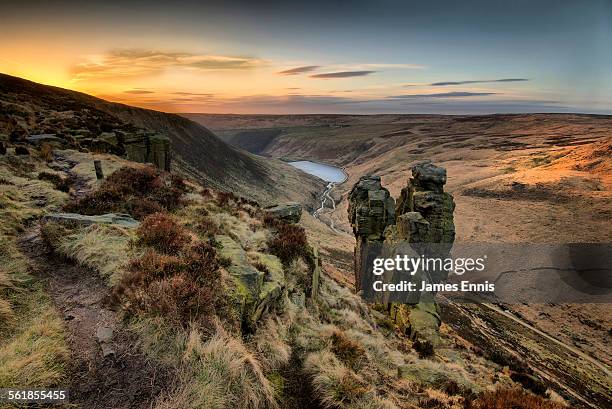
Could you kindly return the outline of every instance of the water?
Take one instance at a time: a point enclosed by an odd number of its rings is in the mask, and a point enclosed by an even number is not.
[[[325,181],[335,183],[340,183],[345,181],[347,177],[344,171],[339,168],[329,165],[322,164],[309,161],[296,161],[294,162],[287,162],[292,166],[312,175],[316,176]]]

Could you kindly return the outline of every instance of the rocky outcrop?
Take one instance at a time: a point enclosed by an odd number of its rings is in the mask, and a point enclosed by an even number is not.
[[[158,167],[170,172],[170,163],[171,159],[170,148],[170,139],[164,135],[147,132],[140,132],[138,133],[124,136],[122,142],[124,148],[128,159],[134,161],[144,163],[151,163]]]
[[[426,230],[421,229],[419,235],[413,238],[412,242],[435,243],[453,243],[455,235],[454,221],[452,217],[455,205],[452,195],[443,191],[443,187],[446,182],[446,170],[429,163],[415,165],[412,169],[412,177],[406,187],[402,189],[396,211],[398,215],[416,212],[430,225]],[[406,216],[410,219],[417,216]]]
[[[349,220],[356,238],[356,244],[354,256],[355,282],[358,291],[360,287],[363,267],[361,261],[372,245],[384,242],[384,233],[387,227],[395,223],[395,201],[390,195],[388,190],[381,185],[381,180],[379,176],[362,176],[349,192]]]
[[[288,223],[298,223],[301,218],[302,209],[302,205],[294,202],[289,203],[276,205],[266,208],[265,211],[268,216],[281,220]]]
[[[445,192],[443,188],[446,181],[446,170],[429,163],[421,163],[412,167],[412,177],[403,189],[396,205],[388,190],[383,187],[379,176],[363,176],[354,186],[349,195],[348,216],[356,238],[355,257],[355,282],[359,291],[366,266],[362,264],[366,256],[381,249],[383,244],[395,249],[404,248],[412,255],[447,256],[455,237],[453,214],[455,206],[452,195]],[[414,338],[419,337],[437,343],[440,320],[439,310],[434,300],[434,294],[424,292],[413,304],[388,303],[384,309],[399,329],[405,332]],[[427,279],[437,281],[445,278],[445,272],[430,272]]]
[[[139,222],[131,217],[130,215],[118,213],[111,213],[91,216],[74,213],[53,213],[43,216],[42,220],[45,222],[53,222],[70,225],[87,226],[94,224],[108,224],[131,228],[135,228],[139,226]]]
[[[227,269],[235,283],[236,292],[231,297],[233,303],[241,318],[243,328],[248,331],[252,331],[264,312],[272,310],[279,302],[286,284],[283,268],[279,259],[275,256],[262,253],[258,254],[258,261],[260,265],[265,266],[265,271],[260,270],[249,263],[247,253],[238,243],[228,236],[222,235],[216,238],[221,246],[219,251],[221,256],[232,261]]]

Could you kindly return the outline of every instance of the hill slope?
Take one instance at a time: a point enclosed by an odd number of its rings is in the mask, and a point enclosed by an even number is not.
[[[296,200],[310,205],[323,186],[321,182],[279,161],[262,158],[226,144],[203,126],[177,115],[113,103],[78,92],[39,84],[0,73],[0,133],[10,133],[14,127],[20,127],[31,133],[57,133],[63,130],[55,125],[66,123],[66,119],[77,117],[91,130],[102,132],[101,123],[112,121],[164,134],[170,138],[176,164],[185,173],[205,184],[255,199],[265,203],[278,200]]]

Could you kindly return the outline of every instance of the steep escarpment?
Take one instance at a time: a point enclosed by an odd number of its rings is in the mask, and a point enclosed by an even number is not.
[[[295,200],[312,205],[317,192],[321,190],[320,182],[279,161],[264,159],[226,144],[204,127],[181,116],[109,102],[84,94],[64,89],[42,85],[11,76],[0,74],[0,102],[2,106],[0,113],[0,133],[11,134],[25,138],[33,134],[50,134],[67,133],[69,123],[71,131],[85,131],[84,139],[102,139],[99,135],[120,132],[130,134],[151,132],[170,139],[174,163],[180,170],[204,184],[223,190],[232,191],[266,203],[278,198]],[[83,132],[77,132],[74,136],[81,136]]]

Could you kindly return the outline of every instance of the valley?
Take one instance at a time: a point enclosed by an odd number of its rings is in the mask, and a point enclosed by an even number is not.
[[[456,201],[455,222],[458,242],[558,243],[571,242],[610,242],[612,234],[609,221],[612,215],[612,118],[608,116],[549,114],[468,116],[406,115],[347,116],[340,115],[280,116],[243,116],[194,114],[187,116],[208,126],[230,143],[264,156],[319,161],[342,167],[348,173],[348,180],[333,190],[334,206],[329,205],[321,220],[335,227],[334,235],[346,238],[321,243],[324,252],[335,255],[343,251],[350,258],[353,239],[347,219],[347,193],[362,174],[381,175],[383,185],[395,196],[410,175],[410,167],[419,161],[430,160],[448,170],[448,188]],[[564,391],[586,407],[604,407],[609,403],[610,371],[610,332],[612,321],[607,304],[569,304],[507,305],[503,314],[500,309],[483,309],[449,303],[442,308],[450,326],[462,321],[453,328],[476,345],[483,342],[483,334],[490,333],[511,345],[531,339],[532,366]],[[546,337],[553,338],[568,348],[589,356],[600,365],[587,379],[574,383],[592,369],[588,363],[578,364],[579,358],[571,358],[572,366],[554,374],[548,370],[566,361],[564,349],[557,350]],[[455,319],[464,313],[485,321],[480,331],[466,331],[467,322]],[[352,279],[348,265],[331,261],[349,283]],[[509,317],[525,325],[514,328],[506,321]]]
[[[377,175],[395,198],[406,185],[413,165],[428,159],[448,170],[446,189],[455,196],[454,222],[457,242],[609,242],[612,118],[582,115],[504,115],[482,116],[396,115],[356,116],[331,115],[281,116],[191,115],[181,116],[115,104],[86,95],[0,75],[0,143],[0,215],[2,219],[0,285],[0,380],[9,385],[70,386],[73,408],[151,408],[340,409],[491,408],[482,402],[527,402],[537,408],[596,408],[610,406],[610,317],[608,304],[476,305],[440,302],[442,322],[436,344],[413,338],[379,306],[366,304],[355,292],[353,253],[356,241],[347,217],[348,193],[362,175]],[[146,382],[148,387],[135,391],[133,386]]]

